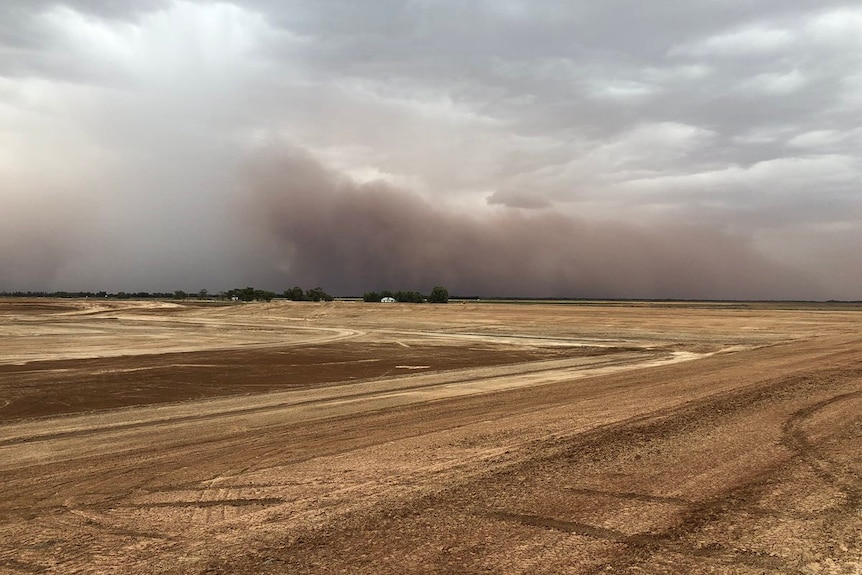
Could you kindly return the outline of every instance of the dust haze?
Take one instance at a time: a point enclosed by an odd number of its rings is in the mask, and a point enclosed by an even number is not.
[[[89,202],[84,202],[88,208],[82,208],[79,202],[71,201],[58,193],[51,192],[42,196],[37,194],[21,195],[11,194],[3,198],[3,207],[0,211],[0,290],[27,289],[38,290],[55,285],[58,279],[79,255],[79,247],[87,227],[92,225],[92,215],[95,210]],[[11,184],[8,180],[0,180],[0,183]]]
[[[713,230],[677,224],[656,229],[624,223],[585,221],[551,211],[527,211],[491,207],[483,214],[465,214],[384,182],[359,183],[325,168],[305,150],[274,146],[254,156],[243,176],[250,199],[248,213],[269,243],[269,256],[280,262],[290,284],[320,285],[335,294],[355,294],[383,288],[428,291],[435,285],[444,285],[454,294],[484,296],[759,299],[800,297],[818,291],[811,280],[767,260],[741,239]]]
[[[320,286],[339,296],[386,288],[426,291],[439,283],[462,295],[666,298],[861,299],[862,295],[862,130],[862,83],[847,71],[859,70],[862,8],[834,0],[745,3],[628,3],[626,8],[597,2],[418,2],[387,11],[376,2],[307,2],[172,0],[119,3],[102,0],[3,0],[0,14],[0,291],[218,291],[250,285],[279,292],[294,285]],[[306,151],[274,151],[270,138]]]

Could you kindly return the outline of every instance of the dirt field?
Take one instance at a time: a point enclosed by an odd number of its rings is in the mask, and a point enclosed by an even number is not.
[[[0,573],[368,573],[597,573],[862,574],[862,308],[841,305],[643,304],[636,303],[387,305],[346,302],[221,305],[100,301],[0,300]]]

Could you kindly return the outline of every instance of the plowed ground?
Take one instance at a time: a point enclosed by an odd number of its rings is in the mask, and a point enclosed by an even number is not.
[[[523,304],[377,305],[356,303],[209,305],[0,299],[0,573],[812,573],[862,574],[862,312],[850,306],[659,304]]]

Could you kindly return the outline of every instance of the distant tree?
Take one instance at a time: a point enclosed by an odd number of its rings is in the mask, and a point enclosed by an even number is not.
[[[245,288],[236,288],[229,290],[225,292],[225,296],[230,299],[234,299],[235,298],[242,301],[254,301],[254,291],[255,291],[253,287],[247,287]]]
[[[245,287],[239,290],[239,299],[243,301],[249,302],[255,300],[255,289],[250,286]]]
[[[207,299],[208,295],[208,290],[206,289],[201,289],[198,293],[199,300],[200,299]]]
[[[424,297],[419,292],[413,291],[398,291],[393,296],[398,302],[409,303],[423,303]]]
[[[399,291],[393,292],[389,290],[383,290],[379,292],[366,292],[363,296],[363,300],[366,302],[379,302],[384,298],[390,297],[394,299],[398,302],[407,303],[422,303],[426,301],[426,299],[420,292],[412,291]]]
[[[254,292],[254,299],[258,301],[262,301],[269,302],[274,298],[276,294],[271,291],[255,289]]]
[[[377,292],[367,292],[363,294],[363,302],[379,302],[382,296]]]
[[[287,299],[295,301],[301,301],[305,300],[305,293],[301,287],[296,286],[291,289],[285,290],[283,295]]]
[[[448,303],[449,297],[448,291],[445,287],[439,286],[435,286],[431,292],[428,299],[429,303]]]
[[[251,301],[271,301],[276,296],[275,292],[259,289],[249,286],[250,287],[232,289],[225,292],[223,296],[231,299],[236,298],[242,301],[250,302]]]
[[[320,302],[321,301],[332,301],[333,297],[325,292],[320,286],[306,291],[305,294],[306,299],[310,301]]]
[[[173,298],[176,299],[187,299],[188,295],[185,291],[181,290],[175,290],[173,294]]]

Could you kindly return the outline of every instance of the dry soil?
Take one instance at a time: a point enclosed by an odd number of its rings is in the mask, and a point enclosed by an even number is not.
[[[356,302],[244,304],[35,300],[0,300],[0,573],[530,573],[605,573],[862,574],[862,310],[848,305],[682,304],[592,302],[568,303],[365,304]]]

